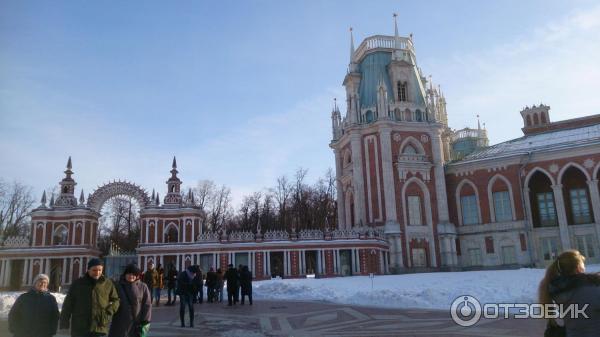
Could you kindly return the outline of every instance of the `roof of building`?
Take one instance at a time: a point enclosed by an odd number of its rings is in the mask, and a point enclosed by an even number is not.
[[[478,150],[466,156],[461,162],[498,157],[501,157],[539,151],[572,147],[575,145],[581,145],[598,142],[600,141],[600,124],[575,128],[552,131],[526,136],[501,143]]]

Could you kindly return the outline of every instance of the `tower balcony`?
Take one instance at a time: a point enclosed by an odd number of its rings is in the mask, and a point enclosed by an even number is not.
[[[361,43],[354,54],[355,62],[357,62],[363,58],[367,53],[375,49],[386,49],[390,51],[397,50],[403,50],[408,51],[414,55],[415,55],[414,47],[411,39],[404,37],[399,37],[397,38],[393,36],[376,35],[367,38]]]

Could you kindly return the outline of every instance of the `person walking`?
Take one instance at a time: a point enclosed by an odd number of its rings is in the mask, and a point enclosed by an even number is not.
[[[195,276],[193,280],[194,290],[193,303],[198,303],[202,304],[203,302],[203,287],[204,285],[202,271],[198,265],[195,265],[194,268],[196,272]]]
[[[539,303],[546,305],[555,303],[565,308],[569,305],[578,305],[580,309],[587,305],[585,312],[590,318],[578,317],[571,318],[569,314],[563,318],[564,327],[559,326],[554,319],[549,319],[547,325],[547,331],[565,330],[567,337],[584,337],[597,336],[600,329],[600,274],[596,273],[590,274],[585,274],[585,258],[578,250],[569,250],[562,253],[547,267],[545,275],[539,286]]]
[[[111,319],[118,309],[120,304],[118,293],[113,282],[102,275],[103,269],[103,265],[101,260],[97,258],[93,258],[88,261],[86,274],[73,282],[64,300],[60,317],[60,329],[71,329],[71,337],[92,337],[103,336],[108,333]]]
[[[108,337],[143,337],[147,336],[150,324],[151,318],[152,298],[147,285],[138,278],[140,271],[136,264],[131,264],[126,267],[124,272],[120,279],[116,285],[120,300],[120,305],[114,317],[110,328]]]
[[[168,268],[167,275],[168,300],[167,305],[174,305],[176,300],[176,291],[177,271],[174,265],[171,263]],[[173,295],[173,297],[170,296]]]
[[[152,301],[156,300],[156,297],[157,291],[160,297],[159,279],[159,275],[158,272],[155,268],[155,264],[151,262],[148,267],[148,269],[144,274],[143,281],[152,292]],[[157,301],[158,302],[160,298],[159,297]],[[159,304],[159,302],[158,304],[157,302],[157,307]]]
[[[249,266],[243,266],[240,275],[241,298],[241,302],[240,300],[241,305],[244,305],[245,296],[248,296],[249,304],[250,305],[252,305],[253,301],[252,300],[252,274],[248,267]]]
[[[33,287],[27,292],[18,297],[10,310],[8,318],[9,331],[16,337],[50,337],[55,335],[57,331],[59,317],[59,313],[56,298],[48,292],[49,277],[44,274],[38,274],[33,281]]]
[[[208,272],[207,271],[206,278],[206,282],[205,284],[207,288],[207,301],[210,303],[216,302],[215,296],[216,292],[217,284],[217,276],[215,272],[213,267],[212,266]]]
[[[164,269],[163,269],[161,264],[158,264],[158,266],[156,269],[157,272],[156,277],[157,277],[154,283],[156,286],[156,288],[154,288],[154,295],[156,302],[156,306],[159,306],[160,302],[161,294],[161,292],[164,287]]]
[[[237,294],[239,286],[239,275],[236,269],[233,264],[229,264],[229,268],[225,274],[224,278],[227,282],[228,304],[228,306],[232,306],[233,304],[237,303]]]
[[[216,273],[217,281],[217,286],[216,291],[218,292],[219,302],[220,303],[222,303],[223,302],[224,292],[223,293],[224,285],[224,275],[223,271],[219,268],[218,268]]]
[[[196,272],[196,268],[193,266],[189,266],[186,270],[180,273],[177,278],[177,289],[176,293],[180,298],[180,315],[181,327],[185,327],[184,317],[185,315],[185,309],[186,305],[188,306],[190,327],[194,327],[194,310],[193,303],[194,289],[193,280],[195,276]]]

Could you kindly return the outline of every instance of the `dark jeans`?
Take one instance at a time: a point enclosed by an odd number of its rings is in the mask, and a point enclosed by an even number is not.
[[[228,305],[230,306],[235,303],[237,302],[237,289],[229,289],[228,287],[227,291],[228,299]]]
[[[160,304],[161,288],[154,288],[153,291],[153,301],[156,300],[156,304],[158,305]]]
[[[248,297],[249,303],[251,306],[253,302],[252,301],[252,294],[242,294],[241,297],[241,302],[242,306],[244,304],[244,300],[247,295]]]
[[[201,305],[203,302],[203,289],[201,288],[200,287],[194,295],[193,302],[195,303],[199,302]]]
[[[192,300],[193,295],[188,293],[189,294],[184,294],[180,295],[180,315],[181,327],[185,326],[184,322],[185,310],[185,306],[187,305],[189,310],[190,326],[191,327],[193,327],[194,315],[194,310]]]
[[[168,288],[168,303],[170,303],[174,304],[176,300],[175,288]],[[173,294],[173,300],[171,303],[171,294]]]

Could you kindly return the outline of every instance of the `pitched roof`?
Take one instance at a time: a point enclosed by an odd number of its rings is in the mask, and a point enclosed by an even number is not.
[[[531,152],[572,147],[578,145],[600,142],[600,124],[570,129],[553,131],[526,136],[501,143],[478,150],[468,155],[460,161],[458,163],[467,161],[515,155]]]

